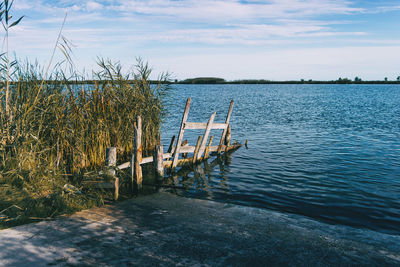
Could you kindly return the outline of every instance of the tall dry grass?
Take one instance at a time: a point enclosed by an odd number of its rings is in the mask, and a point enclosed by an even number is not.
[[[133,149],[135,119],[139,114],[143,119],[143,138],[144,150],[152,148],[159,138],[160,126],[165,111],[162,100],[167,91],[167,75],[161,75],[158,84],[150,84],[149,77],[151,70],[146,62],[138,60],[133,72],[123,74],[121,63],[100,59],[98,63],[101,70],[93,74],[94,84],[86,84],[84,79],[74,75],[73,83],[60,71],[54,71],[48,80],[44,81],[43,69],[36,64],[12,64],[9,89],[9,115],[6,111],[5,91],[6,85],[5,80],[0,86],[0,125],[1,129],[0,144],[0,186],[13,193],[6,195],[0,193],[0,212],[8,206],[16,203],[21,205],[21,201],[12,201],[17,195],[28,203],[23,210],[31,209],[35,216],[45,210],[47,216],[56,210],[60,213],[71,208],[75,210],[91,205],[100,199],[98,195],[93,203],[93,196],[86,198],[91,194],[72,199],[63,195],[62,186],[67,183],[82,189],[82,182],[88,173],[95,175],[104,164],[106,147],[117,146],[120,161],[127,160]],[[57,199],[56,203],[46,207],[43,203],[51,199]],[[91,188],[86,188],[88,193]]]

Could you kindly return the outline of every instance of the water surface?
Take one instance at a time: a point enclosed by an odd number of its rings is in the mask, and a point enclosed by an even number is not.
[[[216,122],[224,122],[230,99],[236,100],[231,119],[232,131],[232,139],[243,143],[247,138],[249,142],[249,149],[241,148],[220,162],[216,161],[200,168],[197,173],[186,173],[180,177],[175,177],[176,182],[187,190],[176,190],[179,195],[209,199],[303,215],[330,223],[349,225],[391,233],[400,234],[400,85],[174,85],[167,103],[169,112],[163,127],[163,142],[166,147],[172,135],[178,134],[182,114],[187,97],[193,98],[188,121],[206,122],[211,114],[217,111]],[[197,138],[203,131],[187,130],[185,136],[191,145],[195,144]],[[222,131],[212,130],[215,137],[214,146],[220,137]]]

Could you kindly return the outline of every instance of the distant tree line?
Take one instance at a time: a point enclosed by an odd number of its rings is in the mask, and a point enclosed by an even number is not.
[[[361,78],[357,76],[352,80],[348,78],[341,78],[341,77],[336,80],[325,81],[321,80],[314,80],[310,79],[306,80],[305,79],[297,80],[280,81],[276,81],[261,79],[245,79],[241,80],[227,81],[223,78],[209,77],[203,77],[186,79],[181,81],[175,80],[174,84],[175,83],[180,84],[400,84],[400,76],[398,76],[396,80],[390,80],[386,77],[382,80],[373,80],[365,81],[361,79]]]
[[[176,79],[173,81],[166,80],[161,83],[176,84],[400,84],[400,76],[397,77],[396,80],[390,80],[386,77],[382,80],[363,80],[358,76],[353,79],[339,77],[337,80],[323,81],[325,80],[314,80],[310,79],[306,80],[305,79],[297,80],[277,81],[262,79],[246,79],[230,81],[226,81],[225,79],[216,77],[202,77],[185,79],[180,81]],[[82,80],[80,81],[69,81],[69,83],[78,84],[93,84],[100,81],[94,80]],[[160,83],[160,81],[149,80],[148,82],[152,84],[156,83]],[[0,81],[0,85],[2,84]]]

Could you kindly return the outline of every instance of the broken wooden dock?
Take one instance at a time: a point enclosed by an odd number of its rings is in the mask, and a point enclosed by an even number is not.
[[[154,163],[154,167],[157,176],[163,177],[166,169],[170,172],[174,172],[177,167],[191,166],[197,163],[205,161],[211,156],[220,156],[225,153],[239,148],[242,144],[236,143],[231,144],[231,129],[230,120],[234,104],[233,99],[230,103],[225,122],[221,123],[214,122],[216,112],[214,112],[206,123],[200,122],[192,122],[188,121],[191,99],[188,97],[183,114],[178,137],[173,136],[168,149],[164,154],[162,144],[156,145],[152,156],[147,157],[143,157],[142,150],[142,121],[140,116],[137,117],[135,132],[134,153],[132,154],[131,161],[116,166],[116,148],[107,148],[107,158],[106,162],[109,169],[118,169],[120,170],[130,168],[132,189],[136,191],[142,188],[143,180],[142,165],[150,163]],[[188,144],[187,140],[184,141],[184,134],[186,130],[204,130],[204,134],[198,137],[196,145],[192,146]],[[212,130],[223,130],[221,137],[217,146],[212,144],[214,137],[211,133]],[[119,179],[115,177],[115,198],[118,199],[119,183]],[[109,173],[115,176],[115,173]],[[191,157],[187,156],[191,153]]]

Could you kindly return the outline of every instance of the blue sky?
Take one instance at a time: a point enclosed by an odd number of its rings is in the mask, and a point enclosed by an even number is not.
[[[365,80],[389,78],[394,80],[400,73],[400,1],[304,0],[274,0],[270,1],[254,0],[245,1],[231,0],[220,1],[216,0],[88,0],[14,0],[14,17],[26,15],[21,23],[10,30],[10,48],[22,59],[38,60],[43,65],[47,64],[65,13],[69,13],[63,34],[75,45],[73,60],[79,69],[95,69],[97,56],[118,60],[128,67],[133,66],[137,57],[142,57],[153,66],[155,74],[165,71],[171,72],[176,79],[204,76],[215,76],[231,80],[248,78],[278,80],[301,79],[330,80],[342,77],[353,78],[357,76]],[[62,59],[62,54],[57,51],[57,57]]]

